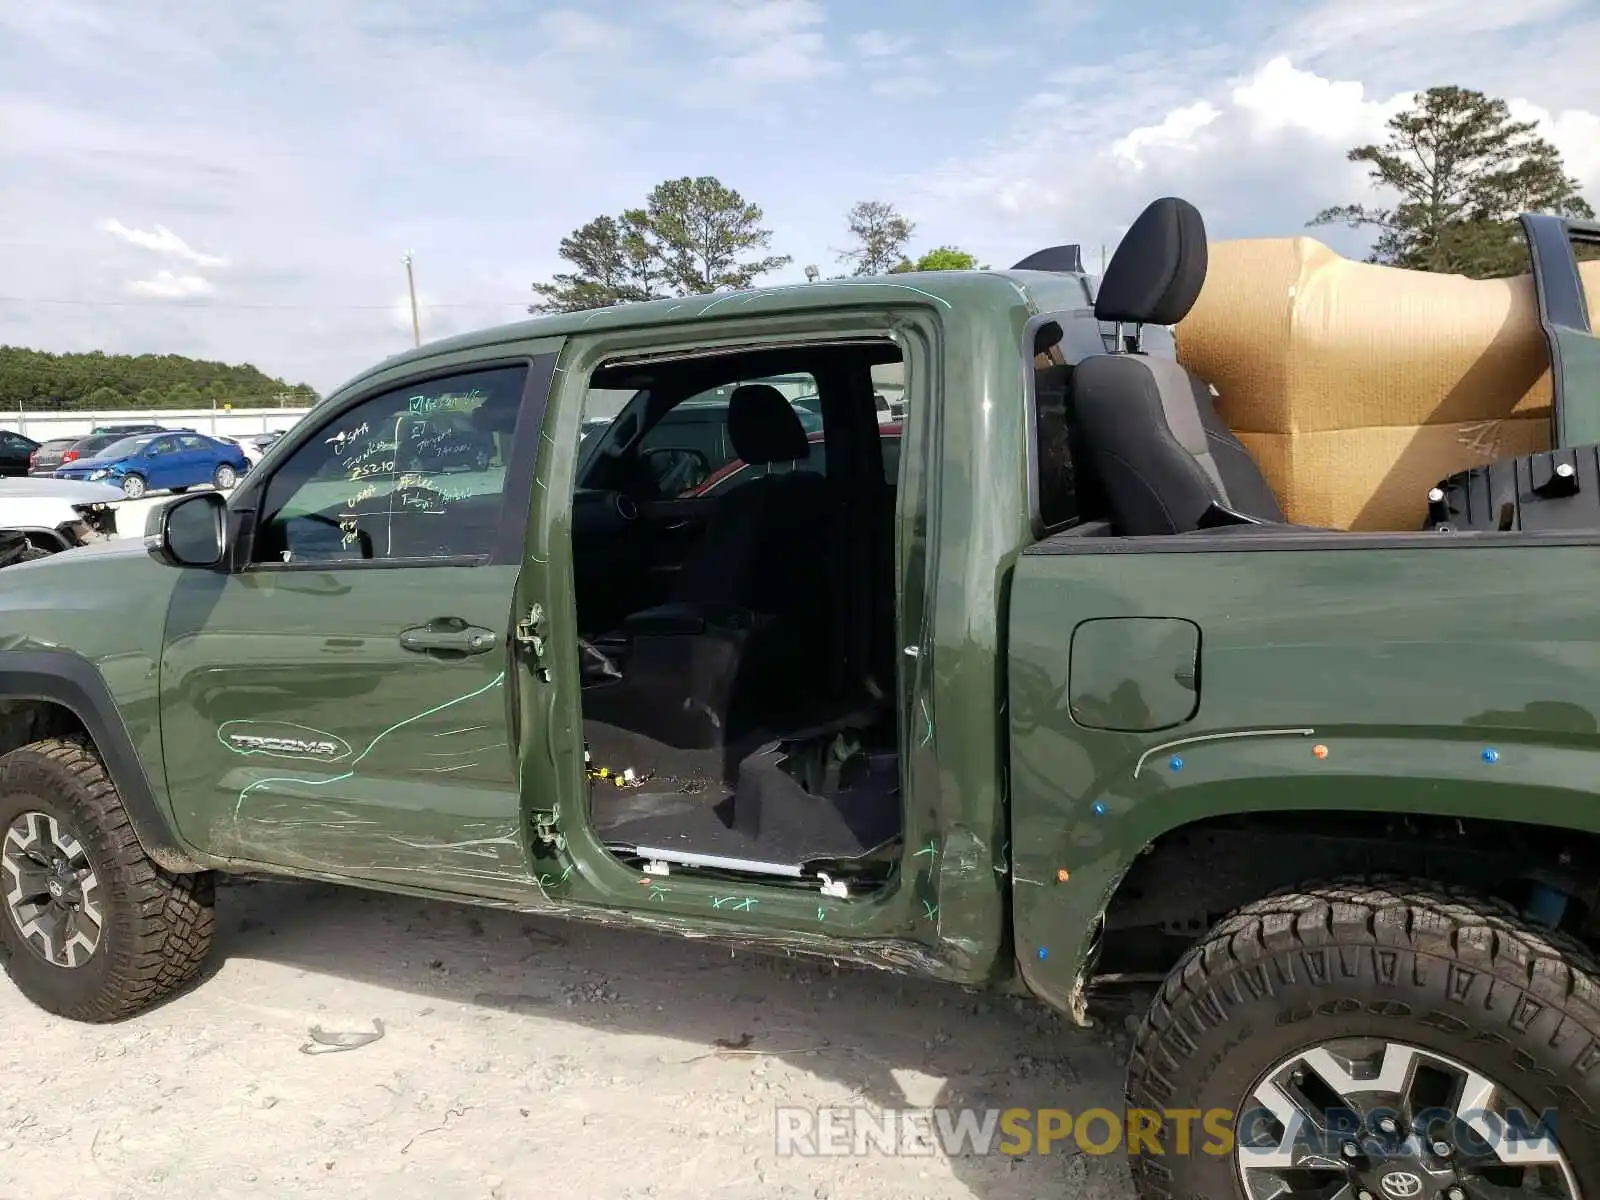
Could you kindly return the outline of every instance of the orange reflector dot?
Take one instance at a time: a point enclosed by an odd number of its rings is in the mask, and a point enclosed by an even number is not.
[[[1068,883],[1070,876],[1069,871],[1065,868],[1060,868],[1056,874],[1057,883]]]
[[[1313,749],[1313,756],[1320,760],[1325,759],[1328,755],[1329,751],[1325,744],[1317,744]]]

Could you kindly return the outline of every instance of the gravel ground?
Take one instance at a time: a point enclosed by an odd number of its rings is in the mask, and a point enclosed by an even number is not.
[[[240,881],[223,886],[215,969],[196,988],[129,1023],[89,1027],[50,1018],[0,980],[0,1197],[36,1200],[132,1200],[177,1194],[219,1197],[529,1198],[548,1195],[699,1200],[1041,1200],[1115,1200],[1132,1196],[1122,1155],[776,1157],[777,1105],[1119,1107],[1123,1039],[1075,1029],[1030,1004],[879,972],[755,956],[706,943],[319,885]],[[319,1043],[313,1029],[329,1040],[381,1029],[382,1036],[344,1052]]]

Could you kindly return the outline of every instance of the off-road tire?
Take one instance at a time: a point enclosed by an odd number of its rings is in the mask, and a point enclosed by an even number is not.
[[[80,841],[101,883],[104,924],[99,943],[89,960],[72,969],[54,965],[23,941],[10,911],[0,904],[0,956],[8,975],[27,999],[55,1015],[86,1022],[109,1022],[129,1017],[162,1001],[195,980],[204,965],[214,934],[215,877],[210,874],[184,875],[167,872],[150,860],[141,848],[122,803],[99,758],[83,740],[49,738],[0,756],[0,838],[22,812],[39,811],[55,817]]]
[[[1129,1110],[1244,1110],[1257,1077],[1300,1049],[1342,1037],[1386,1038],[1450,1056],[1510,1088],[1537,1112],[1557,1110],[1556,1136],[1584,1196],[1600,1196],[1600,963],[1585,946],[1569,936],[1530,927],[1508,906],[1428,881],[1380,879],[1338,881],[1296,889],[1250,904],[1219,923],[1171,972],[1136,1033],[1126,1081]],[[1162,1154],[1129,1154],[1140,1200],[1242,1197],[1235,1154],[1206,1154],[1197,1121],[1188,1155],[1176,1155],[1172,1127],[1162,1129]]]

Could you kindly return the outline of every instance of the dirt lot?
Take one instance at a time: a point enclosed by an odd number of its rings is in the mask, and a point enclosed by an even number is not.
[[[774,1108],[783,1105],[1118,1107],[1122,1048],[1022,1004],[887,974],[754,956],[696,942],[316,885],[240,882],[223,888],[215,972],[194,990],[129,1023],[105,1027],[66,1024],[28,1006],[5,980],[0,986],[0,1199],[130,1200],[178,1194],[220,1197],[529,1198],[547,1196],[721,1200],[906,1200],[1036,1200],[1048,1196],[1109,1200],[1131,1196],[1122,1156],[777,1158]],[[382,1037],[344,1052],[316,1041],[372,1031]]]

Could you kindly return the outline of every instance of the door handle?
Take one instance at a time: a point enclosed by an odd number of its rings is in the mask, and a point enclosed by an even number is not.
[[[449,623],[437,622],[406,629],[399,634],[399,642],[403,649],[418,652],[447,651],[472,654],[485,653],[495,648],[498,639],[492,630],[453,621]]]

